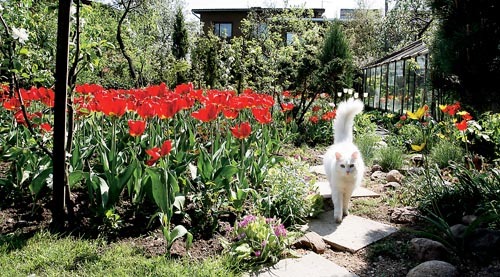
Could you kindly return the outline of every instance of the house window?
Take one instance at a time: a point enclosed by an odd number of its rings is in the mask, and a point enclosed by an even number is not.
[[[232,36],[232,23],[215,23],[214,26],[214,31],[215,35],[216,35],[223,38],[231,38]]]
[[[293,32],[287,32],[286,35],[286,43],[287,45],[291,45],[293,43],[295,35]]]
[[[268,33],[268,25],[265,23],[257,23],[259,24],[255,26],[254,31],[254,35],[257,37],[265,37]]]

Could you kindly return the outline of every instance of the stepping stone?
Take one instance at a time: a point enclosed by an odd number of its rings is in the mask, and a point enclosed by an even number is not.
[[[353,198],[368,197],[379,197],[380,195],[366,188],[362,187],[358,187],[353,193],[351,197]],[[319,181],[321,182],[316,182],[315,184],[319,189],[319,193],[325,198],[331,198],[331,189],[329,183],[326,181]]]
[[[318,174],[326,175],[325,168],[324,170],[324,165],[317,165],[315,166],[311,166],[309,170],[310,170],[310,172]]]
[[[334,223],[333,214],[333,210],[321,214],[317,219],[312,220],[306,225],[308,230],[315,232],[322,236],[326,243],[339,250],[346,250],[352,253],[354,253],[370,244],[398,231],[398,228],[385,224],[353,215],[345,216],[341,224]]]
[[[358,275],[349,272],[346,268],[340,266],[325,258],[315,253],[311,253],[299,258],[293,258],[283,259],[273,266],[262,270],[256,273],[252,273],[248,276],[271,277],[301,277],[305,276],[312,277],[325,277],[329,276],[334,277],[340,276],[353,277]]]

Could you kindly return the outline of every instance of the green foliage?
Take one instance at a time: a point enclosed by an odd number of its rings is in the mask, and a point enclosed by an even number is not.
[[[436,164],[440,168],[444,168],[449,166],[451,162],[458,163],[463,162],[465,157],[465,153],[464,149],[460,146],[450,141],[445,140],[441,140],[435,145],[434,145],[429,154],[429,158],[431,162]]]
[[[429,1],[423,0],[400,0],[395,2],[395,4],[393,8],[389,10],[381,25],[378,36],[380,40],[381,49],[386,53],[394,51],[418,39],[423,39],[427,41],[431,40],[437,24],[434,16],[429,7]]]
[[[318,215],[322,210],[323,199],[316,190],[318,189],[311,184],[311,174],[306,163],[292,158],[289,158],[277,166],[270,169],[266,178],[264,185],[256,199],[259,212],[269,217],[275,217],[280,219],[287,226],[293,226],[305,223],[306,219]]]
[[[476,148],[481,155],[489,157],[493,160],[500,160],[500,113],[495,113],[487,112],[482,115],[478,122],[483,129],[483,134],[488,136],[489,140],[481,139],[476,143],[479,147]],[[486,149],[477,149],[478,148],[484,148]]]
[[[106,244],[103,240],[86,240],[69,237],[60,237],[43,232],[35,234],[31,239],[25,239],[16,235],[0,235],[0,266],[3,270],[2,274],[6,276],[26,276],[33,274],[40,276],[237,276],[236,271],[230,269],[231,264],[226,256],[212,257],[202,261],[194,261],[190,259],[171,259],[164,256],[148,257],[144,251],[127,243]]]
[[[281,258],[286,257],[288,246],[290,242],[288,237],[286,228],[281,224],[279,220],[272,218],[266,218],[262,216],[246,215],[240,222],[236,222],[234,227],[231,232],[232,236],[232,241],[222,240],[225,251],[233,261],[233,264],[238,266],[242,269],[247,269],[254,268],[267,263],[276,263]]]
[[[364,133],[365,132],[359,132],[355,138],[355,143],[360,151],[365,165],[369,166],[373,164],[373,162],[377,157],[377,149],[379,149],[379,143],[382,139],[377,134],[368,132]]]
[[[496,103],[496,93],[491,93],[499,90],[496,78],[500,75],[500,68],[496,62],[499,57],[498,47],[500,40],[500,27],[496,16],[500,11],[500,7],[494,0],[473,2],[463,0],[455,1],[436,0],[430,2],[432,11],[439,20],[440,24],[431,48],[433,59],[433,87],[441,89],[456,94],[461,102],[471,106],[479,112],[485,112],[495,107],[489,103]]]
[[[321,63],[322,70],[320,79],[323,84],[321,88],[324,90],[333,92],[342,91],[343,88],[352,87],[353,81],[353,74],[352,55],[340,23],[334,22],[328,31],[326,35],[322,50],[319,56],[319,59]]]
[[[450,175],[444,177],[438,168],[431,168],[424,173],[426,174],[411,175],[407,185],[403,187],[407,189],[411,197],[406,197],[405,204],[416,206],[424,213],[431,211],[441,217],[447,222],[456,222],[460,221],[463,215],[467,215],[474,214],[478,216],[494,215],[498,216],[500,210],[498,204],[498,191],[500,188],[500,171],[497,167],[485,172],[479,172],[475,170],[471,170],[462,165],[452,165]],[[498,220],[492,223],[498,225]]]
[[[402,148],[398,146],[394,146],[388,145],[388,146],[380,148],[379,150],[378,163],[385,171],[387,171],[395,169],[401,169],[403,164],[404,153]]]
[[[380,256],[385,257],[389,257],[393,259],[407,259],[412,260],[410,257],[409,244],[404,242],[392,240],[393,239],[383,239],[376,242],[369,246],[368,245],[367,252],[368,258],[370,261],[377,262]],[[404,230],[400,230],[397,232],[405,232]]]

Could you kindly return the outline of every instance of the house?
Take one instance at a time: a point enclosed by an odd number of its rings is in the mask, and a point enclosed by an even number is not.
[[[247,18],[250,12],[263,13],[278,13],[284,10],[281,8],[269,8],[251,7],[253,8],[229,9],[193,9],[191,13],[197,14],[203,27],[203,31],[205,34],[212,32],[216,35],[225,38],[237,37],[242,35],[241,30],[241,23],[243,19]],[[326,9],[313,9],[313,15],[312,19],[316,19],[323,20],[322,16]]]

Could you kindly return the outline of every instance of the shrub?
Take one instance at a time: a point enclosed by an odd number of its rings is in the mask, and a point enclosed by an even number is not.
[[[439,168],[444,168],[450,166],[450,161],[458,163],[463,160],[465,153],[462,147],[457,145],[452,142],[445,140],[441,140],[431,149],[430,153],[430,157],[431,162],[437,164]]]
[[[486,141],[483,139],[477,142],[475,147],[477,150],[484,150],[479,154],[487,156],[494,159],[500,160],[500,113],[493,114],[489,112],[483,114],[479,120],[479,124],[483,129],[483,133],[489,136],[489,141]],[[487,149],[477,149],[479,147],[485,148]]]
[[[404,154],[402,149],[401,148],[401,147],[389,145],[389,146],[384,147],[379,149],[379,165],[385,170],[397,169],[401,169],[403,164],[403,158]]]
[[[420,127],[414,124],[404,124],[406,125],[402,125],[397,134],[397,136],[401,144],[405,145],[409,150],[410,148],[411,150],[410,145],[419,145],[425,142],[426,141],[423,133]],[[429,142],[426,143],[429,145]]]
[[[271,218],[266,218],[262,216],[246,215],[243,219],[235,224],[234,228],[231,229],[232,241],[222,240],[223,247],[237,266],[247,268],[267,263],[277,262],[279,258],[285,256],[288,245],[287,234],[286,229],[279,219]]]
[[[309,166],[305,163],[295,159],[289,158],[283,162],[280,166],[270,169],[267,177],[265,181],[266,188],[264,189],[265,195],[258,195],[257,206],[259,212],[269,217],[279,217],[286,226],[305,223],[306,218],[317,215],[322,209],[323,199],[317,192],[317,188],[312,185],[311,179],[313,176],[309,171]]]
[[[409,196],[404,199],[403,204],[416,206],[425,214],[433,211],[441,216],[447,222],[459,222],[463,215],[474,214],[478,216],[494,215],[498,219],[492,223],[498,227],[500,220],[498,193],[500,189],[500,169],[495,168],[486,172],[481,172],[474,170],[468,170],[464,165],[451,164],[449,176],[443,176],[438,168],[431,168],[426,171],[426,174],[411,175],[407,185],[402,187],[409,191]]]
[[[373,133],[358,133],[358,135],[356,139],[356,144],[361,153],[361,154],[366,165],[368,166],[372,164],[374,159],[375,159],[377,146],[380,141],[380,137],[377,134]]]

